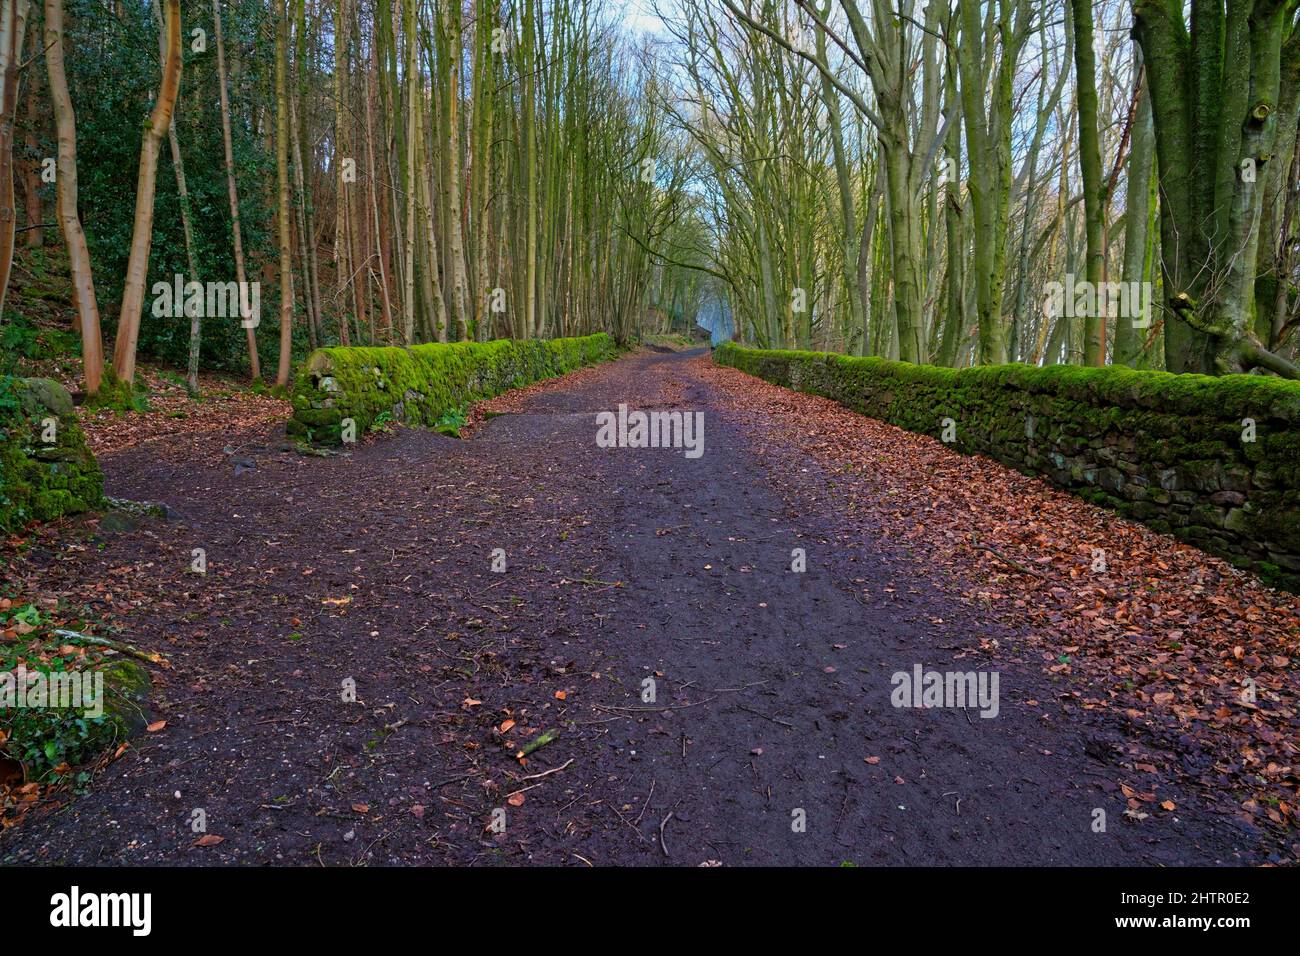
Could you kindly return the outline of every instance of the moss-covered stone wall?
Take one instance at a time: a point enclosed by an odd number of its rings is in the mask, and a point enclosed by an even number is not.
[[[1300,591],[1300,384],[1254,375],[1222,376],[1181,375],[1121,368],[994,366],[958,370],[826,353],[746,349],[729,343],[715,350],[715,361],[792,389],[828,397],[859,413],[944,440],[961,452],[983,454],[1028,474],[1039,475],[1086,498],[1252,570],[1269,582]]]
[[[71,396],[61,385],[49,379],[0,377],[0,532],[12,531],[33,520],[45,521],[99,507],[103,501],[103,476],[78,423]]]
[[[319,349],[311,355],[296,377],[293,399],[294,415],[287,428],[288,434],[319,444],[340,444],[343,420],[354,420],[358,437],[383,416],[395,423],[432,427],[444,416],[474,401],[615,357],[616,345],[609,335],[602,333],[585,337],[544,340],[500,340],[484,343],[429,344],[410,347],[342,347]]]

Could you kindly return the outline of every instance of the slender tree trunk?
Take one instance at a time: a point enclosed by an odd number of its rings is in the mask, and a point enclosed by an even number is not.
[[[1086,252],[1085,277],[1092,287],[1096,304],[1083,319],[1083,360],[1085,365],[1100,366],[1106,363],[1106,319],[1105,296],[1101,295],[1104,276],[1103,218],[1106,204],[1103,190],[1101,157],[1098,130],[1098,110],[1092,4],[1091,0],[1070,0],[1075,40],[1074,46],[1079,132],[1080,164],[1083,184]]]
[[[492,144],[494,101],[493,89],[496,81],[496,55],[493,49],[494,5],[490,0],[478,0],[476,14],[476,54],[478,58],[478,68],[475,73],[473,90],[475,141],[472,168],[474,176],[473,206],[474,212],[474,276],[475,332],[479,341],[486,341],[492,334],[493,315],[489,308],[488,296],[491,288],[497,285],[496,281],[489,282],[488,267],[490,236],[492,169]]]
[[[960,177],[946,181],[944,188],[944,222],[947,257],[947,270],[945,278],[945,312],[935,364],[952,368],[956,364],[959,344],[967,325],[964,309],[965,291],[966,231],[962,203]],[[961,127],[955,122],[949,130],[945,151],[951,170],[961,170]],[[955,95],[955,77],[950,82],[950,96]],[[951,108],[957,108],[954,100]]]
[[[905,127],[893,129],[894,137],[884,151],[884,161],[889,214],[896,319],[898,338],[898,356],[903,362],[923,362],[922,335],[922,291],[918,260],[919,242],[916,203],[910,187]]]
[[[460,5],[458,1],[445,8],[448,28],[448,79],[445,118],[449,172],[447,186],[449,233],[448,239],[452,273],[449,279],[452,286],[453,308],[458,329],[458,340],[469,339],[470,309],[462,221],[461,141],[459,101],[462,42]]]
[[[311,249],[316,245],[315,231],[308,217],[309,202],[304,171],[303,151],[299,122],[299,99],[291,94],[288,98],[289,128],[293,198],[291,206],[295,224],[301,273],[305,316],[309,332],[309,339],[314,347],[323,331],[323,321],[312,295],[313,282]],[[346,315],[345,309],[340,316],[340,345],[349,345]],[[294,69],[298,68],[296,59]]]
[[[524,126],[525,225],[526,233],[524,270],[525,302],[525,334],[529,339],[538,336],[537,293],[538,220],[537,195],[537,175],[535,71],[537,40],[534,25],[534,0],[522,0],[524,7],[523,21],[524,67],[522,107],[521,120]]]
[[[448,342],[448,313],[436,265],[439,259],[439,245],[437,239],[432,199],[433,194],[431,170],[421,114],[417,114],[417,140],[419,175],[419,198],[424,217],[424,232],[429,266],[424,271],[426,275],[426,294],[431,303],[432,319],[436,326],[436,337],[439,342]]]
[[[304,0],[296,0],[295,21],[296,36],[293,69],[297,82],[297,96],[290,96],[291,147],[294,159],[293,168],[302,225],[302,262],[304,306],[311,326],[319,335],[323,327],[319,271],[319,243],[315,207],[311,190],[312,153],[308,139],[300,134],[300,123],[307,123],[306,111],[308,91],[307,41],[309,35],[306,25]],[[342,342],[346,344],[346,308],[340,320]]]
[[[14,119],[18,113],[18,73],[21,66],[23,41],[27,35],[27,12],[30,0],[4,0],[4,9],[0,16],[0,312],[4,311],[5,298],[9,290],[9,274],[13,267],[13,244],[16,234],[18,215],[13,193],[13,141]]]
[[[247,285],[238,194],[234,169],[230,112],[227,88],[220,0],[212,0],[217,58],[217,76],[220,99],[225,169],[231,214],[233,243],[237,282],[241,291],[241,323],[245,326],[251,373],[251,378],[255,381],[260,378],[260,365],[254,327],[249,327],[250,317],[242,314],[243,292]]]
[[[179,103],[168,129],[168,140],[179,199],[189,281],[202,281],[196,262],[193,235],[190,199],[175,121],[175,114],[179,108]],[[198,393],[198,372],[201,343],[202,310],[195,309],[190,317],[190,333],[187,368],[187,386],[191,396]],[[159,0],[152,0],[153,13],[160,30],[159,37],[160,64],[165,63],[166,53],[165,25]]]
[[[312,284],[310,247],[315,247],[316,235],[308,216],[309,202],[303,141],[300,135],[299,117],[303,110],[306,99],[306,82],[303,64],[306,49],[305,4],[300,0],[290,0],[290,36],[288,46],[293,50],[292,54],[286,53],[287,84],[290,91],[288,97],[290,150],[291,160],[292,212],[294,219],[293,235],[297,240],[299,264],[301,270],[304,310],[310,343],[314,349],[323,329],[323,321],[316,307],[316,301],[311,294]],[[345,321],[341,326],[340,344],[347,344],[347,331]]]
[[[87,242],[77,211],[78,191],[75,113],[68,89],[64,60],[63,40],[64,34],[62,0],[44,0],[45,18],[44,33],[45,57],[58,140],[56,204],[68,254],[74,305],[77,311],[79,330],[82,338],[83,370],[87,395],[94,396],[99,390],[103,376],[104,359],[100,320]]]
[[[29,0],[4,0],[3,12],[0,16],[0,313],[3,312],[13,261],[16,232],[16,212],[14,182],[13,146],[20,65],[24,49],[29,7]]]
[[[167,43],[162,75],[156,102],[143,133],[137,187],[131,250],[123,290],[123,296],[114,348],[114,371],[120,381],[131,384],[134,380],[136,357],[151,242],[158,156],[163,138],[170,125],[179,87],[182,65],[180,0],[165,0]]]
[[[280,351],[276,382],[277,386],[288,386],[291,364],[293,301],[293,278],[290,229],[289,147],[287,69],[289,17],[287,0],[282,0],[277,27],[275,53],[276,143],[277,165],[278,207],[280,310]]]
[[[1147,279],[1149,204],[1154,158],[1154,136],[1149,92],[1141,89],[1128,163],[1125,217],[1125,233],[1122,281],[1130,288],[1142,288]],[[1121,311],[1116,320],[1113,362],[1135,367],[1141,353],[1144,333],[1134,327],[1132,308]],[[1152,303],[1145,302],[1144,325],[1152,321]],[[1142,83],[1140,70],[1137,82]]]
[[[38,74],[33,70],[32,80],[28,85],[26,100],[26,111],[24,135],[24,144],[28,159],[23,168],[26,218],[25,245],[29,248],[41,248],[44,244],[44,212],[41,194],[40,165],[37,134],[42,120],[40,105],[43,101],[39,94]]]
[[[352,302],[358,327],[370,326],[368,281],[364,277],[367,271],[364,261],[364,241],[358,233],[362,224],[358,216],[355,175],[352,182],[345,182],[341,176],[336,180],[337,198],[336,221],[342,221],[342,245],[347,266],[346,281],[351,288]],[[338,0],[335,54],[336,80],[336,144],[335,167],[340,155],[352,161],[354,168],[358,165],[352,133],[354,129],[347,122],[350,89],[346,81],[352,32],[350,27],[346,0]],[[373,329],[370,336],[373,345]]]
[[[415,275],[417,171],[416,141],[417,137],[417,112],[419,108],[417,43],[415,33],[415,0],[404,0],[405,40],[407,48],[407,100],[408,106],[406,156],[406,210],[404,300],[404,343],[409,346],[415,342]]]
[[[839,106],[839,98],[829,79],[823,75],[821,79],[821,92],[832,144],[837,187],[839,191],[842,234],[843,276],[849,302],[850,325],[860,334],[864,336],[866,323],[863,303],[863,290],[859,283],[858,267],[860,234],[854,202],[842,127],[843,120]],[[817,54],[822,63],[826,62],[826,39],[824,31],[817,31]],[[829,15],[830,5],[829,0],[823,6],[823,15]]]
[[[386,249],[387,239],[382,227],[377,188],[377,168],[375,163],[373,143],[373,88],[371,80],[371,71],[367,70],[365,96],[366,107],[365,128],[369,184],[369,194],[375,241],[374,254],[378,261],[379,278],[383,323],[387,344],[392,344],[393,321]]]

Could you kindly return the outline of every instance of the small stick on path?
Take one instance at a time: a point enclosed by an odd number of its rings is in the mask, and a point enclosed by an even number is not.
[[[986,551],[1003,562],[1023,573],[1037,577],[1043,580],[1051,580],[1048,576],[1009,557],[989,546],[981,543],[977,539],[971,541],[971,546],[978,550]]]
[[[673,818],[676,807],[682,802],[679,800],[662,820],[659,829],[659,838],[661,849],[664,854],[665,858],[670,858],[671,856],[666,846],[665,835],[665,828],[667,823]]]
[[[655,713],[668,710],[684,709],[700,705],[715,699],[715,697],[709,697],[698,701],[675,705],[663,705],[648,707],[622,707],[593,704],[589,705],[598,710],[615,713]]]
[[[64,629],[56,629],[55,633],[61,636],[85,641],[98,646],[102,646],[137,658],[146,662],[168,667],[168,663],[157,653],[143,651],[130,645],[105,638]]]
[[[771,716],[750,708],[743,705],[737,704],[737,708],[753,715],[761,717],[779,725],[792,729],[797,729],[793,723]]]
[[[519,778],[519,782],[542,778],[563,770],[573,763],[576,758],[571,758],[563,764],[559,766],[543,772]]]

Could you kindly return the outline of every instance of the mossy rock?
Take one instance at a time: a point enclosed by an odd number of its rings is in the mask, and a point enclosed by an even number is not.
[[[99,521],[98,530],[101,534],[113,534],[130,533],[139,529],[140,522],[138,517],[122,510],[113,510],[105,514]]]
[[[22,412],[30,418],[38,419],[50,413],[61,418],[74,414],[74,405],[71,395],[62,385],[50,379],[42,378],[25,378],[19,394]]]
[[[296,411],[293,420],[310,429],[318,429],[325,426],[338,425],[344,416],[337,409],[318,409],[309,408]]]
[[[75,416],[71,395],[59,384],[47,379],[0,378],[0,532],[15,530],[32,521],[46,521],[98,508],[103,502],[103,476]]]
[[[141,663],[119,656],[104,664],[100,669],[104,672],[106,695],[105,712],[117,725],[119,736],[129,737],[142,732],[153,719],[147,705],[152,683],[148,670]]]

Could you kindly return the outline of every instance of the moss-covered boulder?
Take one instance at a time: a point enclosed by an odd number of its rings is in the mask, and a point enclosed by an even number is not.
[[[124,657],[117,657],[104,662],[99,669],[104,673],[106,696],[104,709],[106,717],[115,725],[115,738],[122,739],[141,733],[153,718],[147,706],[152,684],[149,672],[142,664]]]
[[[436,427],[444,417],[474,401],[615,357],[618,351],[611,336],[603,333],[584,337],[546,340],[500,340],[484,343],[468,342],[420,345],[409,348],[387,347],[342,347],[319,349],[303,364],[295,382],[293,397],[294,414],[286,429],[289,435],[321,445],[340,445],[346,419],[354,423],[358,438],[376,422],[390,421],[411,426]]]
[[[943,438],[946,418],[954,424],[954,450],[985,455],[1028,474],[1039,474],[1085,498],[1181,538],[1291,590],[1300,590],[1300,384],[1262,375],[1204,376],[1104,367],[1000,365],[957,370],[872,358],[800,351],[747,349],[728,342],[714,351],[715,361],[789,388],[828,397],[853,410],[912,431]]]
[[[44,521],[96,508],[103,502],[103,476],[76,418],[71,395],[53,380],[0,377],[0,532],[12,531],[31,521]]]

